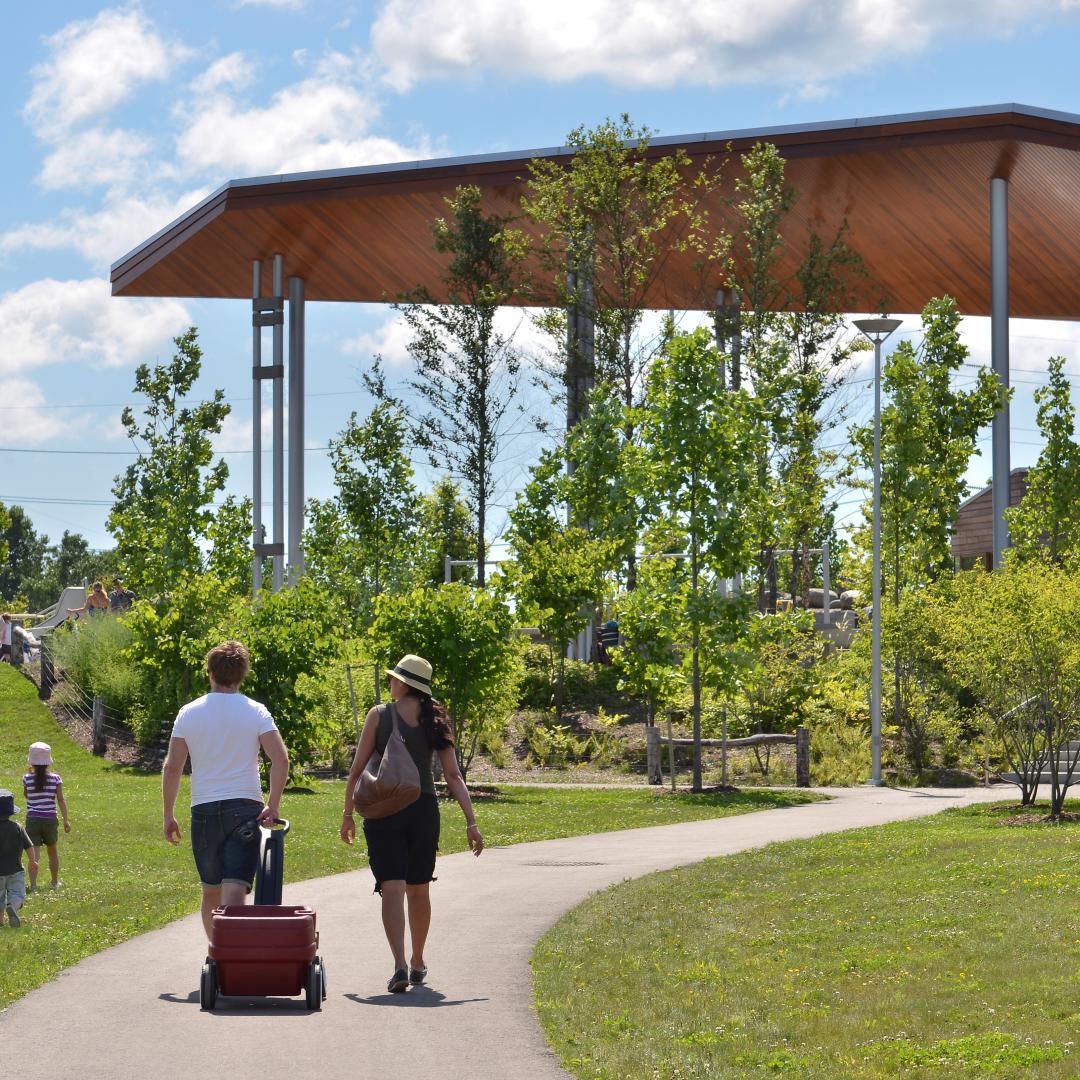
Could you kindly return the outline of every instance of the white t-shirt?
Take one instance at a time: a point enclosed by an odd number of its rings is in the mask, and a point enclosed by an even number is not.
[[[230,799],[247,799],[262,802],[262,794],[259,769],[260,736],[277,729],[273,719],[265,706],[239,693],[212,692],[183,707],[178,713],[171,737],[183,739],[188,747],[192,768],[191,805]]]

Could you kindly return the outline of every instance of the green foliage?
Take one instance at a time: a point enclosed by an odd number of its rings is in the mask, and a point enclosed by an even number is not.
[[[917,349],[910,339],[903,339],[884,362],[882,390],[888,400],[881,413],[881,527],[883,581],[895,604],[903,591],[921,586],[952,570],[951,528],[967,489],[965,478],[980,428],[988,424],[1004,400],[1002,390],[994,373],[981,369],[971,390],[956,389],[953,378],[970,356],[959,335],[960,315],[951,297],[931,300],[923,310],[923,342]],[[859,466],[866,471],[873,466],[873,425],[853,427],[851,434]],[[868,501],[863,509],[865,524],[854,536],[864,553],[870,549],[872,506]],[[856,484],[866,489],[870,483],[863,478]]]
[[[1059,564],[1080,552],[1080,445],[1073,438],[1076,414],[1069,377],[1064,372],[1065,359],[1059,356],[1049,358],[1049,383],[1035,390],[1038,424],[1044,443],[1037,463],[1028,473],[1026,491],[1020,505],[1006,510],[1013,558],[1025,559],[1044,557]]]
[[[64,671],[66,680],[77,685],[88,696],[100,696],[111,710],[126,718],[137,712],[146,696],[143,673],[126,653],[132,641],[132,632],[125,620],[109,615],[80,620],[79,624],[62,626],[52,634],[50,642],[55,664]]]
[[[402,595],[379,597],[369,638],[372,655],[387,668],[406,653],[420,654],[433,665],[433,694],[446,705],[455,741],[455,750],[462,772],[466,773],[483,733],[491,728],[500,732],[515,701],[520,677],[520,643],[512,634],[514,619],[507,605],[486,590],[457,583],[434,588],[422,586]]]
[[[618,700],[619,678],[617,670],[610,666],[598,665],[566,659],[563,670],[565,708],[570,711],[594,712]],[[522,708],[546,710],[554,707],[557,687],[552,675],[549,649],[542,645],[528,645],[523,652],[523,670],[518,699]]]
[[[814,704],[822,674],[821,661],[824,654],[824,641],[814,632],[814,617],[810,612],[777,613],[751,616],[745,641],[746,665],[739,676],[739,692],[732,700],[729,732],[733,737],[753,733],[790,733],[805,724]]]
[[[134,391],[147,399],[141,422],[131,407],[125,407],[121,420],[129,439],[144,451],[116,480],[113,490],[115,501],[106,524],[116,539],[125,578],[141,595],[163,595],[175,589],[184,575],[197,574],[204,568],[203,546],[214,524],[213,499],[224,489],[229,469],[222,459],[214,462],[210,436],[218,433],[230,409],[221,390],[216,390],[211,400],[192,405],[184,401],[200,374],[202,353],[194,327],[173,340],[177,349],[170,363],[150,367],[144,363],[137,368]],[[226,509],[229,528],[235,524],[235,506]]]
[[[465,185],[446,201],[451,216],[438,219],[433,226],[435,251],[449,259],[443,279],[447,302],[435,303],[425,289],[416,290],[399,309],[412,333],[408,348],[417,372],[410,385],[425,409],[415,428],[418,444],[427,450],[432,466],[462,478],[476,525],[472,549],[479,585],[485,584],[487,509],[495,490],[497,462],[506,436],[506,418],[521,410],[515,409],[521,360],[513,332],[503,333],[494,323],[499,308],[514,301],[522,291],[522,260],[526,251],[509,218],[484,213],[480,188]]]
[[[1024,802],[1033,802],[1042,763],[1062,745],[1080,736],[1080,574],[1039,561],[1006,560],[1006,566],[990,575],[978,570],[958,575],[937,624],[937,655],[953,679],[969,689],[992,722],[1012,770],[1023,775],[1021,789]],[[1051,814],[1059,815],[1067,786],[1057,782],[1057,769],[1051,769]]]
[[[340,600],[354,628],[361,630],[370,625],[376,598],[383,593],[402,591],[412,583],[418,503],[408,451],[408,419],[399,401],[387,393],[379,369],[367,381],[378,402],[366,419],[359,421],[355,412],[338,438],[330,441],[330,453],[338,494],[328,501],[310,500],[305,545],[309,574],[322,588],[333,592]]]
[[[234,637],[244,642],[251,655],[251,672],[242,688],[247,695],[263,703],[271,712],[286,744],[294,771],[321,757],[331,756],[341,737],[340,727],[329,722],[315,707],[316,697],[310,682],[300,678],[325,671],[326,665],[338,657],[341,612],[334,596],[304,576],[294,586],[275,593],[263,591],[255,601],[238,604],[218,628],[218,638]]]
[[[418,558],[418,575],[422,583],[437,585],[444,583],[445,577],[444,558],[448,555],[455,560],[476,558],[477,519],[469,505],[462,499],[459,484],[449,477],[443,477],[436,482],[431,492],[421,497],[419,503],[418,545],[421,552]],[[456,566],[451,568],[451,581],[474,581],[476,577],[475,567]]]
[[[680,670],[683,621],[678,617],[688,606],[689,575],[684,560],[649,558],[639,562],[636,589],[621,594],[616,607],[623,645],[613,651],[614,666],[620,675],[620,687],[645,703],[648,723],[652,723],[664,708],[672,704],[686,683]]]
[[[25,510],[19,506],[13,506],[6,510],[0,503],[0,542],[3,546],[0,550],[0,596],[5,600],[11,600],[21,593],[28,591],[27,586],[42,576],[48,544],[47,537],[38,534]]]
[[[720,357],[707,331],[700,329],[691,334],[675,334],[649,371],[641,427],[646,483],[641,495],[650,517],[685,533],[689,580],[684,609],[678,613],[678,636],[686,645],[682,658],[693,692],[694,789],[701,790],[701,679],[723,692],[733,688],[735,669],[733,646],[744,631],[744,601],[721,597],[718,582],[743,571],[749,563],[755,500],[754,468],[762,436],[761,416],[754,402],[744,391],[728,391],[721,374]]]

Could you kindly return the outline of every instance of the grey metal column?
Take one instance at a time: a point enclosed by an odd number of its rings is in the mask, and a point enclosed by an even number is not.
[[[264,559],[271,558],[276,568],[284,557],[284,546],[281,541],[277,515],[277,508],[280,502],[275,471],[275,502],[274,506],[275,542],[266,543],[266,530],[263,520],[262,443],[263,381],[273,379],[275,388],[279,387],[284,374],[279,355],[276,364],[266,365],[262,364],[262,330],[268,326],[272,329],[275,341],[275,353],[279,353],[284,314],[282,296],[262,297],[261,292],[261,262],[255,259],[253,266],[252,324],[253,328],[253,402],[252,406],[253,486],[253,590],[256,595],[264,585],[262,570]],[[281,442],[280,432],[275,428],[272,448],[276,459]],[[281,587],[274,572],[275,588]]]
[[[294,276],[289,279],[289,406],[288,563],[288,582],[294,586],[304,571],[303,536],[304,516],[304,459],[305,339],[305,288],[303,278]]]
[[[595,377],[595,331],[593,310],[595,301],[590,267],[571,257],[568,263],[568,291],[571,301],[567,314],[567,359],[566,378],[567,400],[567,431],[571,430],[586,413],[588,406],[588,395],[593,386]],[[590,657],[593,634],[592,621],[570,644],[569,657],[587,661]],[[569,472],[573,472],[574,462],[570,459],[567,466]]]
[[[995,176],[990,183],[991,233],[991,352],[992,368],[1005,390],[1009,388],[1009,292],[1008,269],[1008,180]],[[999,567],[1005,550],[1009,545],[1008,527],[1005,515],[1010,499],[1010,431],[1009,404],[1006,400],[994,417],[992,427],[992,502],[993,524],[993,567]]]
[[[285,544],[284,500],[284,398],[283,319],[273,325],[273,366],[275,370],[273,381],[273,540],[275,547]],[[273,259],[273,299],[283,303],[284,274],[283,256],[275,255]],[[273,555],[273,591],[279,591],[284,585],[284,553]]]
[[[253,593],[256,597],[262,588],[262,558],[257,549],[263,541],[262,510],[262,434],[261,430],[262,404],[261,356],[262,326],[258,318],[258,303],[261,299],[261,262],[254,259],[253,268],[253,336],[252,368],[253,372],[252,421],[253,476],[252,483],[253,513],[252,517],[253,535],[253,558],[252,571]]]

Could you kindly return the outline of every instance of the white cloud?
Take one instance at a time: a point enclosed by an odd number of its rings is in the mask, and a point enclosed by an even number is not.
[[[243,89],[249,86],[254,80],[255,70],[251,62],[239,50],[215,60],[204,72],[193,81],[192,88],[199,94],[209,94],[227,87]]]
[[[24,112],[39,134],[46,139],[56,139],[81,122],[110,111],[130,96],[141,84],[166,79],[177,59],[186,54],[184,48],[163,40],[137,6],[124,9],[106,9],[91,19],[71,22],[46,40],[50,53],[49,59],[33,68],[34,85]]]
[[[234,409],[223,421],[221,432],[212,438],[214,452],[218,454],[252,450],[253,417],[251,413],[239,414]],[[273,433],[273,416],[271,405],[270,391],[268,388],[264,395],[261,429],[264,452],[269,452],[272,445]],[[283,410],[286,429],[288,422],[288,410],[287,405]]]
[[[0,375],[11,375],[49,364],[78,363],[108,367],[121,367],[152,360],[170,347],[171,338],[184,331],[192,322],[184,306],[176,300],[111,298],[108,282],[103,279],[69,280],[42,279],[0,296]]]
[[[372,29],[373,48],[383,63],[387,82],[403,91],[422,79],[488,70],[509,77],[533,77],[561,83],[597,75],[616,84],[659,87],[686,84],[717,85],[760,82],[816,86],[850,72],[867,68],[879,55],[924,49],[935,39],[954,32],[1004,33],[1035,17],[1076,7],[1075,0],[1030,0],[1024,5],[1008,0],[788,0],[763,0],[749,5],[702,3],[698,0],[591,0],[552,0],[540,6],[528,0],[472,0],[465,18],[459,0],[388,0]]]
[[[341,351],[349,355],[359,356],[365,363],[378,355],[387,367],[404,367],[411,363],[407,348],[411,333],[404,319],[397,315],[392,315],[372,331],[364,331],[341,344]]]
[[[86,131],[66,135],[46,157],[39,179],[45,188],[54,189],[100,185],[123,185],[130,181],[150,148],[151,141],[138,133],[116,129],[92,128]]]
[[[431,149],[425,140],[412,149],[370,131],[379,113],[378,103],[355,84],[359,76],[355,63],[340,54],[332,54],[320,64],[314,75],[280,89],[265,106],[250,105],[223,94],[200,103],[185,116],[187,125],[176,142],[180,167],[189,174],[206,173],[237,175],[313,170],[406,160],[431,155]]]
[[[46,398],[40,387],[32,381],[21,377],[0,378],[0,439],[7,445],[38,445],[62,433],[71,420],[58,414],[56,410],[40,410],[40,406],[46,404]]]
[[[77,250],[94,268],[105,268],[172,221],[202,198],[207,191],[188,191],[172,201],[158,195],[147,198],[111,193],[100,210],[69,209],[61,212],[50,222],[17,226],[0,235],[0,256],[23,250]]]
[[[239,7],[265,7],[279,9],[286,9],[299,10],[304,7],[306,0],[238,0]]]

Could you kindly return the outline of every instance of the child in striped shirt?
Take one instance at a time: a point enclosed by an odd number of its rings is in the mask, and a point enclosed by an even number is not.
[[[48,854],[51,877],[51,888],[59,888],[58,823],[57,806],[62,816],[65,834],[70,832],[68,810],[62,787],[62,778],[47,768],[53,763],[50,744],[36,741],[29,749],[28,763],[33,770],[22,777],[27,807],[25,830],[34,847],[35,861],[39,853],[38,848],[44,843]],[[30,892],[36,888],[37,868],[32,861],[30,868]]]

